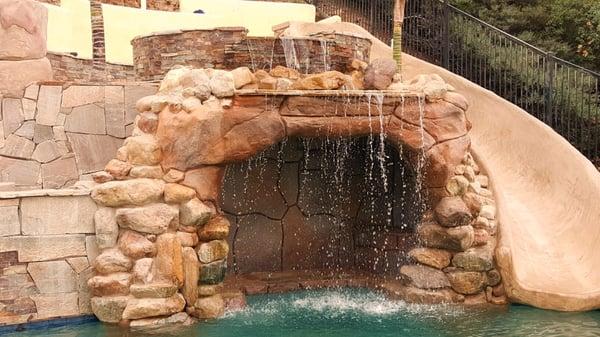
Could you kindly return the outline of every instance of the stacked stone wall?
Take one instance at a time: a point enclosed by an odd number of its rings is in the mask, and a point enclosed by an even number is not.
[[[82,186],[77,189],[67,189],[58,191],[36,190],[17,192],[0,192],[0,283],[2,290],[0,294],[0,325],[23,323],[54,318],[87,315],[92,313],[87,282],[93,274],[91,264],[97,253],[93,215],[98,206],[89,198],[89,190]]]
[[[179,11],[180,5],[180,4],[179,0],[147,0],[146,7],[147,5],[147,9],[152,10],[168,11],[173,12]]]
[[[47,57],[52,65],[53,79],[57,81],[81,83],[86,83],[93,82],[93,78],[99,78],[93,66],[93,60],[78,58],[69,54],[55,53],[48,53]],[[103,75],[107,83],[118,82],[135,82],[135,75],[133,70],[133,66],[116,64],[110,63],[106,63]]]
[[[318,38],[299,38],[284,40],[269,38],[251,38],[246,36],[247,31],[243,28],[220,28],[213,30],[196,30],[157,34],[132,39],[135,72],[139,80],[160,80],[174,65],[185,65],[197,68],[234,69],[243,66],[247,66],[254,70],[264,69],[268,71],[278,65],[294,67],[302,73],[315,73],[327,70],[350,71],[353,59],[368,61],[371,44],[369,40],[360,37],[346,36],[342,39],[326,37]]]
[[[16,185],[18,189],[31,188],[63,188],[89,176],[89,174],[102,170],[126,137],[131,134],[135,115],[135,102],[140,98],[155,92],[156,86],[143,84],[121,85],[74,85],[58,82],[51,82],[29,85],[21,98],[3,98],[0,102],[0,183]]]

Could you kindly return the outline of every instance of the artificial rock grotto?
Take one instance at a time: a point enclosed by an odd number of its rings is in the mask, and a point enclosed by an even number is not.
[[[301,75],[293,69],[278,66],[269,73],[241,67],[231,71],[178,67],[167,73],[157,94],[140,99],[136,105],[138,112],[133,133],[102,171],[93,176],[98,184],[90,194],[99,207],[95,217],[98,244],[102,251],[93,264],[96,274],[90,281],[93,311],[102,321],[115,323],[125,321],[134,326],[150,324],[185,311],[193,317],[204,319],[221,316],[232,293],[224,294],[224,282],[228,265],[230,224],[221,209],[220,198],[224,174],[227,166],[250,158],[287,137],[352,137],[375,135],[383,137],[396,148],[402,148],[408,163],[421,167],[423,184],[428,196],[428,209],[416,229],[419,245],[408,253],[414,263],[400,267],[398,277],[369,285],[382,289],[392,297],[423,303],[506,304],[500,278],[493,258],[496,230],[494,199],[487,178],[469,153],[469,122],[464,115],[469,103],[436,75],[421,76],[404,83],[394,78],[395,65],[380,59],[370,65],[356,61],[351,76],[335,71]],[[355,90],[358,85],[369,88],[384,87],[383,91]],[[240,283],[238,289],[249,291]]]

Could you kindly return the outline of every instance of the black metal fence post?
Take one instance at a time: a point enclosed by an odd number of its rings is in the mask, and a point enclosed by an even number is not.
[[[553,113],[554,84],[555,70],[555,57],[553,53],[549,52],[545,54],[545,62],[544,97],[544,105],[545,103],[544,112],[544,122],[549,125],[552,125]]]
[[[450,41],[449,43],[450,35],[450,10],[449,12],[450,7],[449,0],[444,0],[443,15],[443,22],[442,45],[442,64],[444,68],[448,69],[450,61]]]

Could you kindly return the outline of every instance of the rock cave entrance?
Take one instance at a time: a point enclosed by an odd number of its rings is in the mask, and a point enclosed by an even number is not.
[[[221,196],[221,207],[231,224],[229,240],[230,249],[228,268],[230,274],[246,274],[256,272],[284,272],[296,270],[326,271],[337,270],[366,272],[380,276],[397,276],[401,265],[406,264],[408,251],[416,245],[414,230],[426,208],[424,192],[419,175],[408,161],[402,159],[404,151],[384,142],[382,149],[379,135],[349,138],[288,138],[244,162],[229,165],[225,174]]]

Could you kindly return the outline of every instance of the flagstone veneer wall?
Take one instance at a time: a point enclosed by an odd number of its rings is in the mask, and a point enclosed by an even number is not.
[[[136,114],[135,103],[139,98],[152,94],[156,91],[156,87],[151,84],[134,83],[125,85],[73,85],[57,82],[48,82],[27,87],[22,97],[15,98],[5,97],[0,102],[0,183],[14,183],[17,187],[38,188],[62,188],[70,185],[79,180],[86,180],[89,174],[104,169],[105,164],[110,160],[125,138],[130,135]]]

